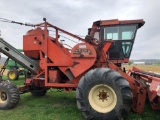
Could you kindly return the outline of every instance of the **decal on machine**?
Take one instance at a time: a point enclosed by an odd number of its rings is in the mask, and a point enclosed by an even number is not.
[[[79,48],[86,48],[86,45],[79,45]]]
[[[74,50],[73,54],[79,54],[88,55],[92,55],[92,53],[91,49],[83,49],[85,48],[82,49],[78,48]]]

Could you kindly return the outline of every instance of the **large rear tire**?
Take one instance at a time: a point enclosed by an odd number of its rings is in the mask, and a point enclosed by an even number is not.
[[[84,75],[81,79],[78,85],[78,87],[76,91],[77,107],[81,110],[84,117],[88,120],[92,119],[93,120],[111,120],[124,119],[130,110],[132,103],[133,95],[130,87],[128,81],[125,79],[117,72],[108,68],[99,68],[97,69],[91,70]]]
[[[8,81],[3,81],[1,82],[0,83],[0,110],[6,110],[16,107],[16,106],[19,102],[20,99],[20,95],[18,90],[16,86],[17,85],[15,85],[12,83]]]

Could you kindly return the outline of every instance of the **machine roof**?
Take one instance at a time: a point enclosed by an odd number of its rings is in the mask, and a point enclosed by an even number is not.
[[[123,20],[114,19],[110,20],[103,20],[95,21],[93,24],[93,26],[104,26],[117,25],[133,24],[138,24],[138,28],[139,28],[145,24],[145,21],[143,19],[131,20]]]

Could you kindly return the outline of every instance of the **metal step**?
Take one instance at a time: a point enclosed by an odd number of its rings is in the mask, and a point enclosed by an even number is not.
[[[10,58],[15,61],[19,64],[33,73],[35,73],[35,72],[39,67],[39,63],[36,61],[29,58],[23,54],[19,51],[4,40],[1,38],[0,39],[0,52],[1,52]]]

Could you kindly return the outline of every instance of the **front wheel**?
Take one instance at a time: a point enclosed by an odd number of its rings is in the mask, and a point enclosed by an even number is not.
[[[89,120],[110,120],[123,119],[127,114],[130,110],[132,102],[133,97],[131,89],[128,82],[120,74],[115,71],[108,68],[99,68],[90,71],[84,75],[81,79],[78,85],[76,92],[77,105],[80,110],[81,110],[84,117]]]
[[[16,86],[17,85],[15,85],[12,83],[8,81],[4,81],[0,82],[0,110],[7,110],[13,108],[18,104],[20,99],[20,95],[18,90]]]

